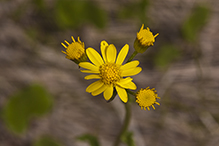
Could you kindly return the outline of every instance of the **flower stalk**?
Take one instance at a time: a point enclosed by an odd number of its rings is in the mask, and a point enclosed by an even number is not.
[[[123,104],[125,105],[125,110],[126,114],[125,112],[125,118],[121,129],[117,137],[116,138],[115,142],[114,142],[113,146],[119,146],[122,136],[124,135],[127,130],[128,129],[131,117],[131,107],[129,102],[125,103],[127,104]]]
[[[132,55],[130,57],[126,63],[127,63],[133,60],[134,58],[138,53],[137,51],[134,51]]]

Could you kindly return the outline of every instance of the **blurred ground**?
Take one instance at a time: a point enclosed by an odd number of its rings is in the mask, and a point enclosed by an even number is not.
[[[51,112],[40,118],[33,119],[27,132],[19,136],[12,134],[6,127],[2,119],[0,119],[0,146],[29,146],[42,135],[49,135],[59,141],[65,146],[87,146],[86,143],[75,140],[76,137],[84,133],[90,133],[98,136],[102,145],[106,146],[110,146],[118,133],[124,116],[124,108],[118,97],[110,103],[106,103],[102,96],[93,97],[89,94],[85,92],[85,88],[93,81],[85,81],[83,78],[86,74],[81,74],[77,65],[66,59],[64,54],[60,52],[64,48],[59,44],[66,39],[70,42],[70,36],[80,36],[86,47],[92,46],[98,50],[100,41],[104,39],[110,43],[114,43],[117,48],[121,48],[127,42],[130,46],[130,52],[134,51],[133,44],[136,36],[136,32],[140,29],[141,23],[137,18],[121,19],[116,15],[116,11],[126,4],[132,2],[109,0],[111,1],[94,1],[108,13],[107,23],[104,29],[99,29],[91,24],[83,24],[76,29],[59,29],[55,23],[46,16],[39,14],[32,2],[25,0],[2,0],[0,3],[0,110],[5,106],[10,96],[14,93],[27,86],[34,83],[38,83],[44,86],[54,97],[54,105]],[[157,100],[162,106],[156,106],[156,110],[147,111],[141,110],[137,104],[132,104],[132,122],[130,128],[134,133],[134,138],[137,146],[195,146],[216,146],[219,142],[219,70],[219,53],[218,49],[219,43],[219,8],[219,2],[216,0],[197,1],[193,0],[184,0],[180,1],[168,0],[165,1],[160,0],[150,1],[150,5],[145,13],[148,18],[147,25],[154,34],[159,33],[154,46],[143,54],[138,54],[136,58],[141,62],[140,65],[143,69],[141,73],[133,78],[139,89],[149,86],[155,87],[162,100]],[[200,32],[196,45],[189,43],[182,39],[180,30],[185,19],[195,5],[203,2],[211,8],[210,15],[207,23]],[[174,44],[182,55],[163,68],[156,66],[153,58],[164,44]],[[54,5],[53,1],[46,0],[46,6],[52,10]],[[23,10],[24,5],[26,10],[17,18],[18,10]]]

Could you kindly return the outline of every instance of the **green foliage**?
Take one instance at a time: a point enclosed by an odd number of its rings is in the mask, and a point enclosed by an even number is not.
[[[103,9],[99,8],[97,4],[95,4],[95,1],[90,1],[72,0],[57,0],[55,7],[55,16],[54,14],[57,24],[62,28],[76,28],[87,22],[93,24],[97,27],[100,28],[104,28],[106,24],[107,19],[107,15],[105,11]]]
[[[133,133],[131,132],[127,132],[123,135],[122,140],[123,142],[127,144],[127,146],[135,146],[135,144],[133,138]]]
[[[33,2],[37,8],[37,9],[42,10],[46,10],[46,5],[44,0],[33,0]]]
[[[122,8],[121,8],[119,12],[119,16],[122,18],[130,18],[134,17],[139,19],[141,22],[142,23],[146,24],[147,20],[146,11],[149,5],[149,0],[140,0],[142,1],[131,3],[130,3]]]
[[[50,137],[46,136],[45,136],[41,138],[32,145],[34,146],[62,146],[60,144]]]
[[[19,93],[15,94],[11,97],[6,105],[3,109],[3,118],[5,122],[9,129],[16,133],[22,133],[27,129],[29,120],[33,117],[36,116],[41,116],[47,113],[51,107],[52,103],[52,99],[48,92],[42,87],[38,85],[32,85],[22,90]]]
[[[165,45],[163,46],[162,46],[160,50],[157,53],[155,57],[155,65],[159,67],[164,68],[166,67],[178,57],[180,56],[180,52],[179,52],[178,48],[173,45]]]
[[[84,134],[80,136],[76,139],[86,142],[87,142],[91,145],[89,146],[100,146],[98,139],[94,136],[90,134]]]
[[[186,41],[195,42],[197,38],[197,36],[198,34],[201,29],[206,23],[208,19],[210,13],[210,9],[208,7],[204,6],[196,6],[192,13],[191,14],[184,23],[182,27],[182,32],[184,39],[188,40]]]

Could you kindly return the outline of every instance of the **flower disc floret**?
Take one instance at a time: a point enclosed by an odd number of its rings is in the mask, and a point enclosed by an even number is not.
[[[62,46],[66,48],[66,51],[62,51],[65,55],[66,53],[66,58],[71,60],[78,64],[79,63],[83,61],[86,61],[87,59],[85,52],[85,47],[84,42],[81,42],[78,36],[78,40],[77,43],[73,37],[72,35],[72,40],[73,42],[71,44],[65,40],[65,43],[68,45],[66,45],[63,43],[60,44],[64,45]]]
[[[144,108],[145,111],[147,107],[148,111],[149,110],[151,109],[148,107],[152,106],[153,109],[155,109],[154,104],[160,105],[157,101],[156,103],[156,99],[160,99],[160,97],[158,97],[158,96],[155,89],[154,88],[150,89],[149,88],[148,86],[147,88],[143,89],[141,89],[137,92],[136,97],[136,101],[139,105],[141,108],[142,109]]]
[[[139,65],[139,61],[135,60],[130,62],[123,65],[123,63],[128,53],[129,49],[129,45],[127,44],[123,46],[117,57],[117,50],[113,44],[109,44],[105,41],[102,41],[100,45],[100,46],[102,57],[100,55],[97,51],[92,48],[88,48],[86,49],[86,53],[88,57],[91,62],[83,62],[79,63],[79,66],[86,69],[87,70],[81,70],[81,72],[88,73],[92,73],[89,75],[85,76],[85,79],[89,80],[90,79],[100,79],[91,84],[86,88],[86,92],[90,93],[94,96],[98,95],[102,93],[104,97],[107,101],[112,97],[114,89],[115,88],[121,100],[126,103],[128,100],[127,93],[125,89],[129,89],[134,90],[137,88],[135,84],[131,81],[134,79],[128,76],[133,76],[137,74],[142,71],[141,67],[136,67]]]
[[[114,63],[106,63],[102,65],[101,65],[99,69],[100,71],[100,76],[103,83],[108,85],[113,84],[114,84],[119,81],[121,77],[121,73],[120,69],[118,65]]]

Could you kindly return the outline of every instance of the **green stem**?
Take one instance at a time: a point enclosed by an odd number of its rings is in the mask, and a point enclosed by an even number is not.
[[[134,51],[132,55],[130,57],[126,63],[127,63],[133,60],[133,58],[139,53],[136,51]]]
[[[127,89],[126,91],[130,94],[134,96],[136,96],[136,93]]]
[[[124,135],[128,128],[130,122],[131,116],[131,107],[129,102],[128,101],[125,105],[125,108],[126,112],[124,122],[122,127],[115,141],[113,146],[119,146],[120,142],[121,139],[123,135]]]

